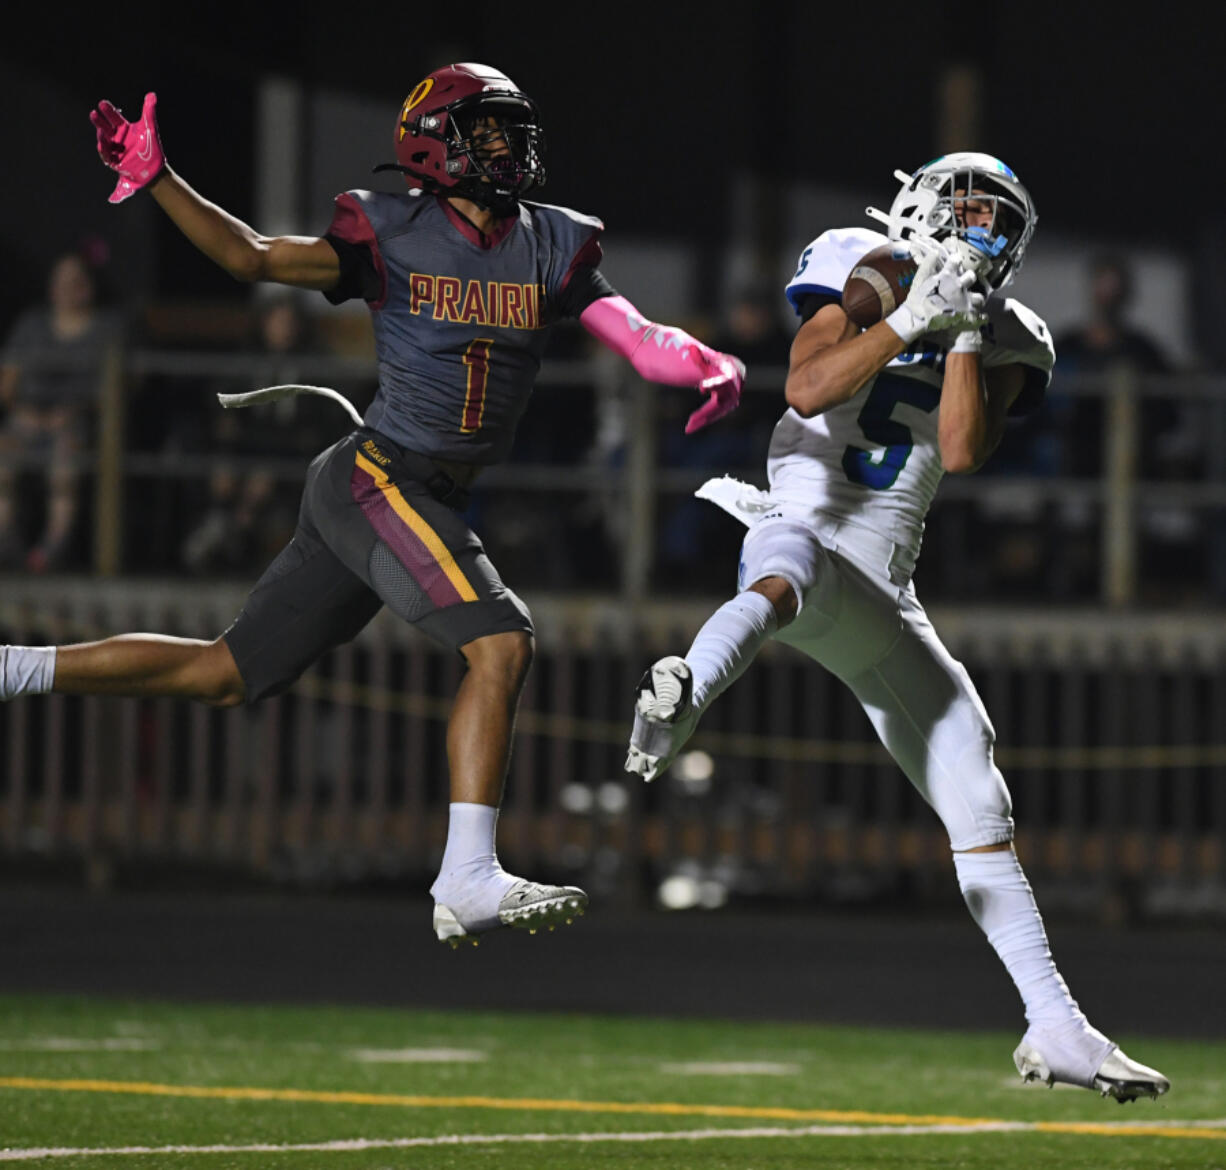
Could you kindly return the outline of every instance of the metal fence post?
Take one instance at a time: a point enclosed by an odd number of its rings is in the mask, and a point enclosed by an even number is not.
[[[627,527],[624,534],[622,576],[623,601],[634,602],[642,600],[647,594],[652,566],[655,540],[657,497],[655,407],[657,390],[653,385],[634,375],[629,375],[628,402],[627,452],[624,471]]]
[[[1226,401],[1220,395],[1209,399],[1205,434],[1206,446],[1206,471],[1210,485],[1220,488],[1226,484]],[[1209,579],[1210,595],[1215,602],[1226,600],[1226,509],[1216,506],[1209,510],[1206,528],[1209,534]]]
[[[1136,476],[1137,452],[1138,379],[1136,371],[1130,364],[1119,364],[1109,371],[1105,415],[1106,421],[1102,539],[1102,567],[1101,588],[1104,601],[1111,607],[1125,607],[1135,601],[1137,590]]]
[[[94,502],[95,506],[94,569],[99,576],[116,576],[121,568],[122,553],[124,422],[124,370],[123,351],[119,345],[109,347],[104,359],[99,401],[99,412],[96,444]]]

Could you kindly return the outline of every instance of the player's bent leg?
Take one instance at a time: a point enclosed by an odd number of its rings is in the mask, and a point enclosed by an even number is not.
[[[217,706],[232,706],[244,700],[244,684],[224,639],[205,641],[142,633],[121,635],[95,642],[43,648],[4,647],[1,653],[9,668],[2,672],[12,678],[19,672],[25,676],[20,693],[98,694],[130,697],[163,696],[190,698]],[[46,680],[39,682],[31,666],[41,661]]]
[[[685,659],[672,655],[657,660],[643,675],[636,690],[634,718],[625,770],[649,782],[665,772],[695,731],[703,710],[746,669],[766,640],[795,616],[799,603],[793,586],[782,577],[771,576],[761,579],[717,610],[700,630]]]
[[[460,501],[450,489],[439,496],[431,486],[440,469],[424,456],[404,450],[381,434],[363,428],[334,445],[311,465],[304,494],[303,518],[336,558],[400,618],[444,646],[462,654],[468,665],[446,731],[452,795],[448,839],[438,877],[433,885],[435,934],[454,945],[500,926],[546,927],[570,920],[585,908],[588,897],[578,888],[542,885],[506,873],[496,860],[495,831],[519,694],[533,654],[532,622],[526,607],[504,584],[462,514]]]
[[[657,661],[644,675],[637,688],[634,718],[625,770],[651,781],[666,771],[693,733],[702,714],[714,699],[744,672],[764,643],[794,619],[808,590],[828,566],[828,555],[811,529],[794,522],[759,521],[748,532],[742,549],[739,594],[725,603],[704,623],[684,659],[672,655]]]
[[[1042,919],[1030,886],[1009,843],[982,846],[954,854],[955,872],[969,909],[1007,969],[1023,1000],[1029,1027],[1012,1058],[1024,1081],[1040,1081],[1050,1086],[1058,1082],[1092,1089],[1123,1102],[1142,1096],[1155,1097],[1169,1091],[1169,1080],[1156,1070],[1135,1061],[1087,1021],[1054,963]]]
[[[1090,1024],[1073,999],[1052,958],[1042,919],[1021,867],[1010,845],[991,845],[954,854],[955,868],[968,907],[1002,960],[1023,997],[1029,1026],[1012,1058],[1024,1082],[1039,1081],[1050,1086],[1061,1083],[1087,1088],[1124,1103],[1142,1096],[1154,1098],[1170,1090],[1169,1080],[1160,1072],[1133,1059]]]
[[[522,688],[534,656],[534,636],[524,631],[508,631],[476,638],[460,647],[467,664],[448,723],[447,746],[450,769],[450,800],[499,806],[510,755],[514,721]]]
[[[1002,961],[1022,996],[1029,1027],[1012,1058],[1024,1081],[1040,1081],[1050,1086],[1057,1082],[1084,1087],[1125,1102],[1141,1096],[1155,1097],[1169,1091],[1169,1080],[1159,1072],[1132,1059],[1088,1021],[1070,993],[1053,960],[1041,915],[1018,859],[1008,844],[985,846],[954,854],[955,871],[969,909]]]
[[[902,605],[903,628],[894,646],[861,675],[848,680],[890,752],[941,819],[950,837],[956,874],[968,908],[1012,978],[1024,1004],[1029,1028],[1014,1058],[1024,1078],[1080,1085],[1124,1100],[1165,1092],[1170,1085],[1161,1074],[1132,1060],[1088,1022],[1055,965],[1043,922],[1030,886],[1011,845],[1013,830],[1009,792],[993,760],[994,730],[965,669],[953,659],[933,631],[917,602],[911,599]]]
[[[448,728],[448,747],[451,781],[448,839],[438,876],[430,889],[435,901],[433,924],[437,937],[455,947],[462,941],[477,942],[477,935],[504,925],[531,931],[568,924],[584,913],[589,899],[579,887],[543,884],[507,873],[498,862],[495,844],[497,816],[509,758],[516,707],[533,654],[533,638],[527,631],[506,631],[474,639],[461,648],[469,667],[459,689]]]

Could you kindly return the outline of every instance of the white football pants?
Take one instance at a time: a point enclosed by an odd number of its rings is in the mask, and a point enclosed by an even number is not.
[[[801,602],[798,615],[774,637],[812,658],[847,684],[861,703],[886,748],[945,825],[955,852],[1013,840],[1010,795],[993,759],[994,729],[968,674],[941,642],[910,584],[890,581],[893,545],[869,530],[837,522],[805,508],[776,503],[752,521],[741,554],[739,590],[772,575],[789,581]]]

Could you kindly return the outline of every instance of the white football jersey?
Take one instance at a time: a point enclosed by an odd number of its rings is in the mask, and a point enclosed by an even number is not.
[[[938,442],[938,410],[946,355],[955,340],[956,330],[921,337],[843,404],[807,420],[789,408],[774,429],[767,462],[771,499],[807,505],[844,522],[869,529],[909,552],[912,563],[919,550],[925,518],[943,474]],[[988,323],[981,357],[985,367],[1022,363],[1041,372],[1046,387],[1054,361],[1054,350],[1045,323],[1019,302],[994,294],[986,303]],[[859,227],[826,231],[803,250],[797,271],[785,290],[797,311],[804,297],[813,293],[838,297],[852,268],[865,253],[889,240],[871,229]]]

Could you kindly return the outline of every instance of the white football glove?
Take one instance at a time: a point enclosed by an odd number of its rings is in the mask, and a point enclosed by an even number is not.
[[[985,282],[994,262],[994,258],[964,239],[952,239],[947,246],[950,254],[958,256],[962,261],[965,267],[975,273],[978,280]]]
[[[984,294],[972,291],[977,279],[975,271],[966,268],[961,258],[938,246],[930,245],[924,248],[908,297],[885,320],[904,342],[909,344],[925,334],[955,329],[961,332],[977,330],[983,320]]]

